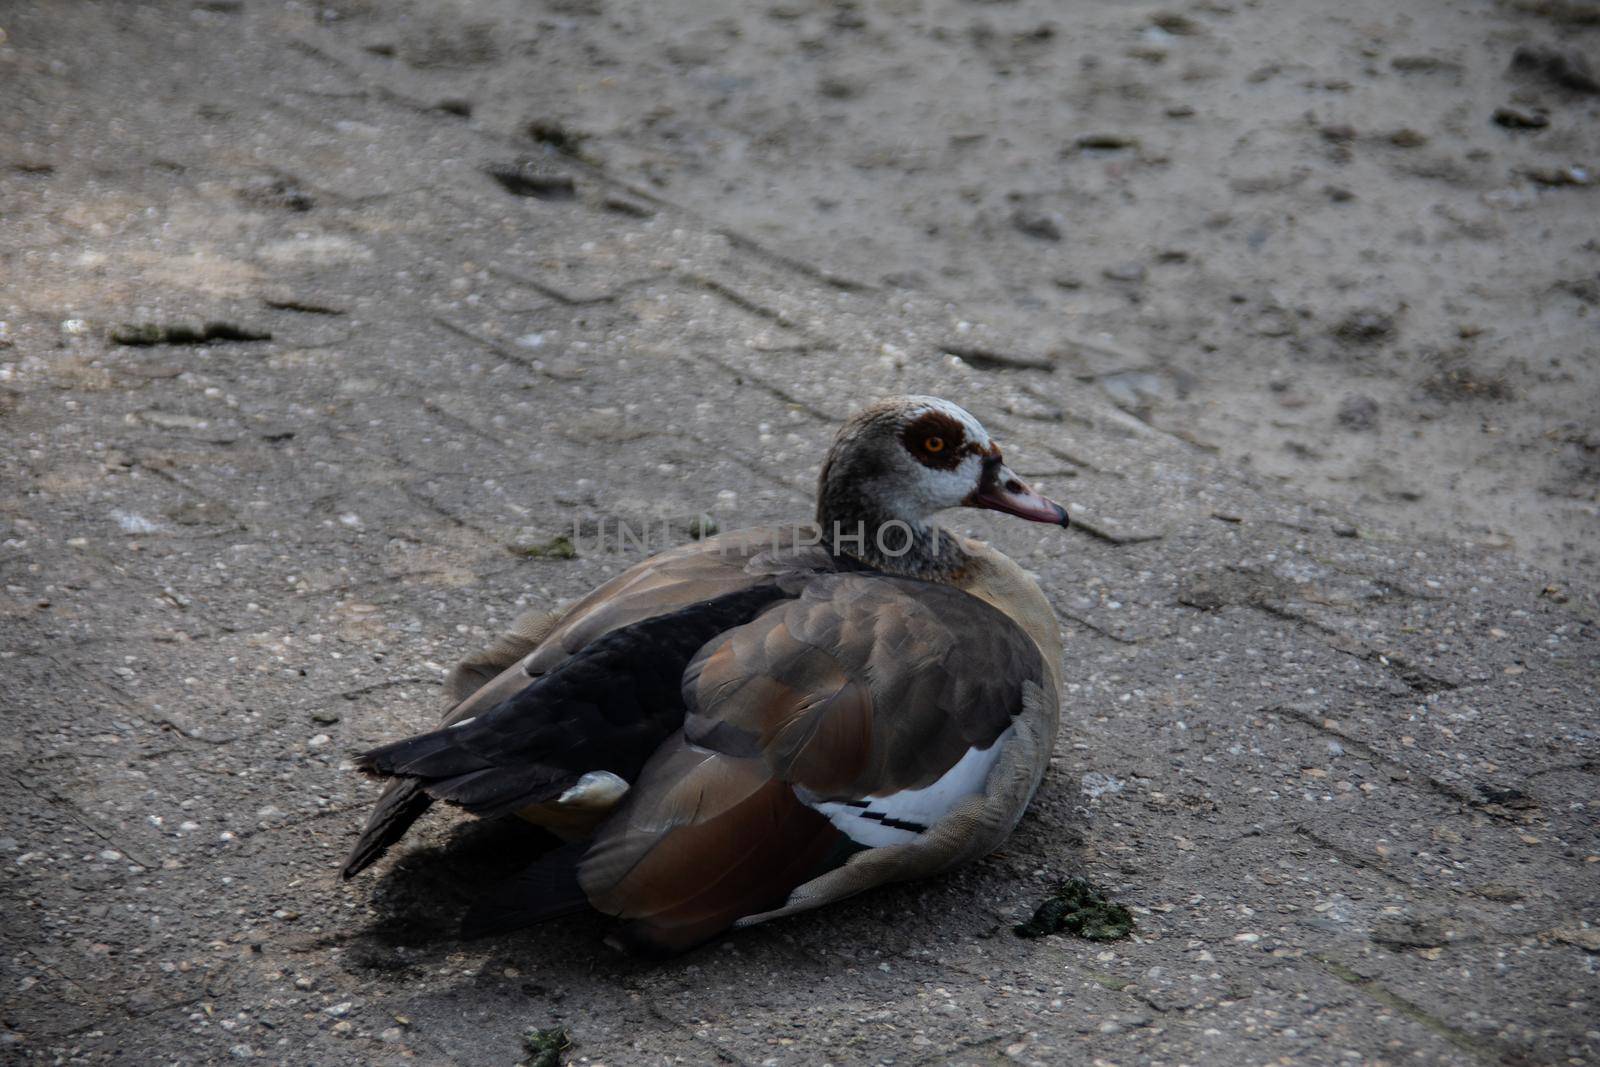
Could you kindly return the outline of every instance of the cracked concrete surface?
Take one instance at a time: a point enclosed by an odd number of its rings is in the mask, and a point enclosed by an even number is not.
[[[0,1042],[18,1062],[516,1062],[525,1028],[566,1026],[572,1062],[893,1063],[1581,1063],[1600,1058],[1595,589],[1480,545],[1411,536],[1251,474],[1114,406],[1049,365],[948,358],[971,342],[961,306],[927,294],[866,287],[563,153],[503,135],[408,92],[386,59],[308,8],[214,2],[11,6],[6,13],[5,332],[0,357],[2,663]],[[1004,440],[1015,467],[1075,511],[1077,533],[951,515],[1037,571],[1066,628],[1066,725],[1042,793],[1004,850],[960,872],[755,929],[668,963],[628,961],[600,946],[601,921],[573,921],[490,942],[458,942],[451,926],[474,882],[503,867],[520,831],[437,817],[374,876],[341,885],[333,873],[376,791],[339,768],[345,754],[432,723],[444,670],[528,606],[575,597],[634,558],[584,544],[574,560],[521,552],[605,519],[767,521],[808,514],[813,469],[837,419],[870,393],[915,390],[959,399]],[[1136,911],[1133,941],[1020,940],[1009,931],[1060,878],[1081,873]],[[271,333],[271,340],[144,346],[110,342],[119,323],[211,323]],[[543,195],[515,196],[485,168],[532,159]],[[1001,319],[982,343],[1013,353]]]

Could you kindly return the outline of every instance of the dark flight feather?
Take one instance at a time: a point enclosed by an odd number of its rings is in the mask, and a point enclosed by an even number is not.
[[[380,797],[360,836],[341,869],[341,878],[348,880],[381,858],[390,847],[401,839],[415,821],[431,806],[434,799],[423,792],[416,780],[396,780],[391,782]]]
[[[452,802],[480,815],[502,814],[554,798],[586,772],[605,770],[631,782],[660,743],[682,725],[685,711],[682,683],[685,667],[703,645],[724,631],[749,621],[770,605],[791,595],[776,582],[767,582],[633,624],[604,635],[508,699],[474,719],[369,751],[356,759],[355,767],[375,776],[415,779],[427,796]]]

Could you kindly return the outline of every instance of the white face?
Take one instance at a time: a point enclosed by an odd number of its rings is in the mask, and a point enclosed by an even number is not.
[[[882,503],[892,515],[918,520],[941,510],[961,505],[979,486],[986,458],[999,453],[985,430],[971,414],[956,405],[935,397],[913,397],[894,440],[887,443],[887,471],[863,488]]]

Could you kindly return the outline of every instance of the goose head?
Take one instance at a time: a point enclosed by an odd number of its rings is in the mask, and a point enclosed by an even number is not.
[[[835,526],[864,525],[869,533],[896,519],[915,532],[926,531],[929,518],[939,511],[958,506],[995,510],[1031,521],[1068,526],[1066,508],[1036,492],[1006,466],[1000,447],[971,413],[948,401],[930,396],[898,396],[876,402],[852,417],[839,431],[823,465],[819,480],[817,519],[826,535]]]

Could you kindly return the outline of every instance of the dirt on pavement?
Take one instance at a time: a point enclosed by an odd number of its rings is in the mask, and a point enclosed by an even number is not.
[[[1600,8],[1568,3],[991,3],[966,0],[578,3],[448,2],[327,6],[342,39],[390,59],[385,75],[420,97],[470,107],[474,125],[571,150],[622,178],[811,263],[867,284],[951,301],[970,319],[961,348],[1045,361],[1135,415],[1274,479],[1345,502],[1400,528],[1515,550],[1556,571],[1600,574],[1600,77]]]

